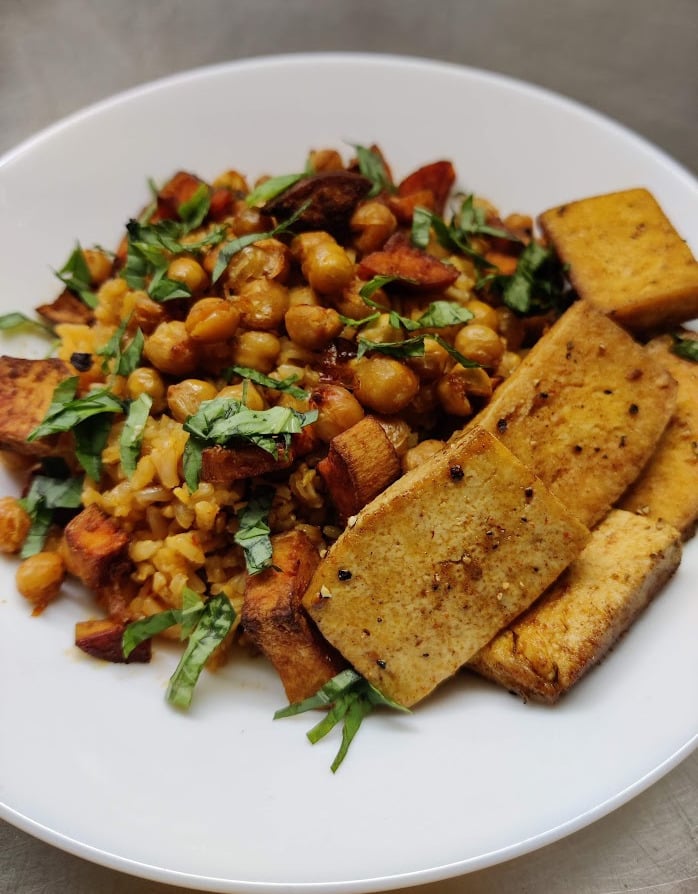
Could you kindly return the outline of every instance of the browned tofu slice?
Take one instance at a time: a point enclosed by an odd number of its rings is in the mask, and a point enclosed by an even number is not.
[[[0,448],[34,456],[48,456],[56,452],[57,438],[51,437],[28,442],[27,437],[42,422],[51,403],[56,386],[71,375],[70,367],[62,361],[54,358],[33,360],[4,356],[0,356]]]
[[[495,633],[528,607],[576,556],[587,540],[588,532],[532,472],[522,465],[497,439],[480,429],[462,435],[418,468],[407,473],[365,507],[335,543],[315,573],[303,601],[324,636],[367,679],[383,693],[406,707],[415,704],[469,660]]]
[[[320,560],[317,549],[302,531],[297,530],[274,536],[273,541],[272,567],[256,575],[247,577],[242,612],[242,624],[247,634],[274,666],[280,677],[290,703],[300,701],[314,694],[347,665],[332,647],[322,638],[302,607],[301,599]]]
[[[624,326],[634,331],[643,331],[659,326],[665,328],[698,317],[698,265],[689,247],[672,225],[651,193],[644,189],[632,189],[573,202],[549,210],[540,215],[540,225],[562,261],[569,265],[569,277],[580,296]]]
[[[698,520],[698,363],[679,357],[671,350],[672,340],[670,336],[661,336],[647,343],[647,351],[671,373],[678,385],[676,408],[648,464],[620,501],[619,508],[663,519],[680,530],[685,539],[691,536]],[[685,332],[684,336],[698,338],[698,334]]]
[[[681,539],[678,531],[670,525],[614,509],[592,533],[589,543],[578,558],[534,605],[507,629],[499,633],[468,665],[477,672],[528,699],[553,703],[603,657],[676,570],[681,560]]]
[[[514,373],[496,390],[490,403],[475,418],[472,424],[494,433],[522,462],[531,468],[586,526],[591,527],[609,511],[647,462],[672,414],[676,399],[676,383],[655,357],[619,327],[585,301],[577,301],[538,342]]]
[[[105,587],[111,582],[126,574],[130,568],[128,553],[129,538],[127,533],[121,529],[115,520],[101,511],[97,506],[91,505],[83,510],[69,522],[65,529],[66,564],[70,572],[81,579],[89,587],[95,589]]]

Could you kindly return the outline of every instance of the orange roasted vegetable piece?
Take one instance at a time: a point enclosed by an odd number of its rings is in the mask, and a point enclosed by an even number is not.
[[[285,469],[291,465],[295,454],[292,448],[286,450],[280,445],[277,459],[270,453],[254,445],[242,445],[232,448],[217,446],[204,449],[202,453],[202,464],[200,480],[212,483],[225,485],[235,481]]]
[[[426,252],[413,246],[403,234],[396,234],[387,241],[382,251],[374,252],[362,258],[358,271],[360,277],[369,279],[376,275],[387,276],[394,276],[409,283],[412,288],[433,291],[442,290],[452,285],[458,275],[458,270],[453,266],[443,263]]]
[[[156,198],[157,208],[149,222],[153,223],[167,219],[179,219],[179,209],[181,205],[191,199],[204,181],[192,174],[184,171],[179,171],[159,190]]]
[[[448,197],[455,182],[456,177],[453,165],[450,161],[441,160],[422,166],[402,180],[398,187],[398,196],[405,197],[428,190],[433,195],[434,209],[438,214],[442,214]]]
[[[68,570],[92,589],[104,587],[126,573],[130,566],[128,551],[129,538],[127,533],[121,529],[115,520],[101,511],[96,505],[90,505],[82,511],[69,522],[65,529],[65,557]]]
[[[340,232],[346,228],[355,207],[371,190],[371,182],[366,177],[354,172],[333,170],[305,177],[284,191],[277,197],[266,204],[265,211],[276,216],[280,221],[300,212],[295,221],[295,229],[324,230],[334,233]]]
[[[75,630],[75,643],[77,647],[93,657],[114,663],[149,662],[151,658],[151,643],[149,639],[142,642],[134,648],[127,658],[123,656],[122,639],[126,625],[113,620],[105,619],[77,622]]]
[[[246,633],[274,666],[280,677],[290,703],[300,701],[312,695],[347,665],[345,661],[320,635],[302,607],[301,599],[320,560],[317,550],[308,537],[302,531],[296,530],[272,537],[272,566],[255,576],[248,576],[244,597],[241,621]]]
[[[345,522],[399,477],[401,468],[399,457],[380,423],[373,416],[366,416],[357,423],[331,440],[329,454],[316,467],[323,479],[341,519]]]
[[[37,313],[52,324],[66,323],[91,325],[94,320],[94,312],[82,300],[68,290],[63,290],[53,302],[41,305],[36,308]]]
[[[27,437],[42,423],[51,404],[55,389],[59,383],[71,375],[70,367],[62,361],[54,358],[31,360],[0,355],[0,449],[7,449],[22,454],[37,456],[49,456],[58,453],[58,438],[52,436],[27,442]]]

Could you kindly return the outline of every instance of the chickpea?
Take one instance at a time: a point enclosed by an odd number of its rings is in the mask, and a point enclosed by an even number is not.
[[[390,441],[398,456],[403,456],[414,442],[416,438],[413,434],[409,424],[403,418],[396,416],[381,416],[376,418]]]
[[[310,406],[318,410],[318,418],[314,426],[316,433],[320,439],[326,443],[330,442],[332,438],[351,427],[362,419],[364,415],[364,411],[358,400],[345,388],[340,385],[326,383],[320,385],[312,391],[310,398]]]
[[[192,294],[196,294],[201,293],[208,283],[208,277],[206,272],[202,266],[195,260],[185,256],[174,258],[170,263],[167,269],[167,278],[181,283],[187,287]]]
[[[222,398],[233,399],[243,403],[250,409],[257,411],[264,410],[267,405],[262,394],[252,381],[246,381],[233,385],[224,387],[218,392],[217,397]]]
[[[402,459],[402,471],[406,472],[419,467],[427,460],[442,449],[446,445],[443,441],[432,439],[428,439],[421,442],[406,452]]]
[[[447,350],[441,345],[433,339],[425,338],[424,343],[424,355],[411,358],[408,359],[408,364],[417,374],[422,381],[433,381],[439,378],[444,372],[450,362],[450,358]]]
[[[419,379],[413,371],[396,359],[384,356],[377,355],[369,358],[364,358],[355,365],[355,395],[364,406],[384,415],[391,415],[399,412],[406,407],[419,391]]]
[[[31,520],[29,515],[15,498],[7,496],[0,499],[0,552],[7,553],[15,553],[19,552],[25,540],[31,526]]]
[[[297,305],[288,309],[284,318],[286,329],[292,341],[309,350],[320,350],[328,345],[343,330],[343,324],[337,311],[331,308],[309,305]]]
[[[397,220],[389,208],[383,203],[379,201],[366,201],[358,206],[350,219],[350,228],[354,235],[354,244],[360,253],[366,254],[380,249],[397,228]]]
[[[471,299],[466,302],[465,306],[473,315],[473,322],[485,325],[493,330],[497,331],[499,320],[497,310],[490,305],[478,299]]]
[[[245,327],[262,330],[273,330],[279,327],[289,306],[288,292],[284,285],[271,279],[262,278],[253,280],[243,285],[240,290],[237,305],[242,314],[242,322]]]
[[[90,281],[93,286],[100,286],[111,276],[113,264],[112,259],[106,252],[96,249],[83,249],[83,254],[90,276]]]
[[[324,149],[320,150],[313,150],[309,153],[308,162],[308,166],[310,170],[316,173],[332,171],[339,171],[344,169],[343,161],[340,154],[336,150],[330,149]]]
[[[147,359],[159,370],[171,375],[181,376],[190,374],[196,368],[198,361],[198,355],[196,343],[189,337],[184,322],[180,321],[162,322],[150,336],[145,339],[144,352]]]
[[[436,394],[443,409],[449,414],[460,417],[467,417],[472,415],[473,409],[468,397],[468,369],[457,363],[451,371],[439,380],[436,387]]]
[[[359,293],[361,289],[367,283],[355,276],[339,295],[332,295],[332,303],[339,312],[345,316],[354,319],[362,319],[371,313],[371,308],[368,307]],[[389,306],[389,300],[382,289],[378,289],[371,298],[374,302],[382,306]]]
[[[135,328],[140,328],[145,335],[149,335],[156,329],[158,325],[166,320],[166,313],[162,305],[156,302],[143,291],[136,291],[129,294],[124,304],[124,316],[131,315],[130,324]]]
[[[501,336],[505,339],[507,349],[511,351],[517,351],[523,343],[525,335],[525,327],[522,319],[515,314],[511,309],[505,306],[502,306],[496,309],[497,317],[497,330]]]
[[[511,351],[505,351],[499,364],[496,370],[496,375],[506,379],[520,364],[522,359],[520,355]]]
[[[504,352],[505,347],[502,339],[495,331],[488,326],[476,322],[467,324],[457,332],[454,344],[455,349],[467,358],[490,368],[497,366]]]
[[[138,367],[129,376],[126,383],[127,392],[130,399],[135,400],[142,394],[147,394],[151,397],[153,413],[158,414],[163,412],[166,404],[165,393],[165,387],[162,377],[155,369],[148,367]]]
[[[354,264],[346,252],[330,234],[323,232],[309,232],[295,237],[292,244],[292,250],[300,259],[302,271],[312,288],[323,294],[339,292],[349,284],[354,275]]]
[[[401,328],[393,327],[390,322],[390,315],[387,313],[381,313],[379,317],[375,322],[365,325],[361,330],[361,337],[374,343],[402,342],[405,338],[405,331]]]
[[[221,187],[227,188],[235,192],[246,194],[250,191],[245,177],[237,171],[233,170],[227,170],[216,177],[212,184],[214,188]]]
[[[35,611],[40,611],[58,595],[66,573],[65,564],[59,553],[46,551],[35,554],[24,560],[18,568],[16,574],[16,581],[19,592],[35,607]]]
[[[185,327],[188,334],[194,341],[208,344],[230,339],[236,333],[240,320],[240,312],[231,301],[223,298],[211,297],[206,297],[200,299],[192,305],[185,321]]]
[[[265,218],[262,210],[249,206],[244,202],[240,202],[236,204],[231,220],[231,225],[233,230],[237,236],[262,232],[270,228],[268,222],[268,218]]]
[[[301,285],[290,288],[288,292],[289,303],[289,307],[293,307],[297,305],[311,305],[315,306],[321,303],[319,298],[315,292],[308,286]]]
[[[272,333],[253,330],[249,330],[236,335],[232,347],[231,355],[233,364],[255,369],[263,373],[267,374],[273,370],[281,348],[281,343],[278,337]]]
[[[285,244],[275,239],[267,239],[259,241],[244,248],[233,256],[227,267],[226,276],[226,286],[232,292],[239,292],[244,283],[254,279],[265,278],[283,283],[287,281],[290,270],[290,255],[289,250]]]
[[[198,379],[186,379],[170,386],[167,390],[167,404],[174,419],[182,423],[190,416],[197,412],[202,402],[214,399],[217,395],[216,388],[212,383]]]

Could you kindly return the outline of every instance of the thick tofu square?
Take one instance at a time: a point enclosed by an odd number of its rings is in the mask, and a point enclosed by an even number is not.
[[[651,193],[643,188],[624,191],[576,201],[546,211],[539,217],[540,225],[562,261],[569,265],[569,277],[579,295],[631,331],[644,331],[659,326],[666,327],[698,317],[698,265],[689,247],[674,228]]]
[[[577,301],[537,343],[514,373],[496,390],[491,401],[472,422],[496,435],[524,464],[530,467],[585,525],[591,527],[602,518],[634,480],[651,455],[674,410],[677,384],[655,357],[608,318],[585,301]]]
[[[470,663],[471,669],[530,700],[553,703],[587,671],[599,662],[676,570],[681,560],[681,540],[678,531],[670,525],[615,509],[592,533],[589,543],[580,555],[541,598],[506,630],[499,633]]]
[[[45,456],[56,452],[57,437],[53,437],[27,442],[27,437],[42,422],[51,403],[55,389],[59,383],[70,375],[70,368],[62,361],[54,358],[35,360],[0,356],[0,448],[30,455]]]
[[[528,607],[577,555],[587,540],[588,532],[527,468],[493,437],[480,429],[461,435],[417,469],[406,474],[365,507],[334,544],[314,575],[303,602],[325,637],[368,680],[383,693],[406,707],[415,704],[469,660],[495,633]]]
[[[669,336],[660,336],[647,344],[646,351],[671,373],[678,385],[676,408],[649,462],[618,504],[620,508],[663,519],[680,530],[685,540],[691,536],[695,529],[698,518],[698,363],[677,356],[671,349],[673,339]],[[698,334],[685,332],[683,336],[698,338]]]

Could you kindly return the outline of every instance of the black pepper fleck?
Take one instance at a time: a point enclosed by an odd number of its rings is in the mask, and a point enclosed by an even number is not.
[[[534,489],[531,487],[527,487],[524,492],[525,497],[529,501],[533,498],[534,494]]]
[[[352,571],[345,569],[338,569],[337,576],[340,581],[346,581],[352,578]]]
[[[629,413],[632,415],[636,415],[639,411],[639,407],[637,404],[633,403],[629,405]]]
[[[573,449],[574,452],[578,454],[582,452],[583,451],[583,447],[580,445],[575,445]]]
[[[93,360],[91,353],[75,352],[70,356],[70,362],[77,371],[82,372],[86,372],[92,368]]]
[[[500,418],[496,424],[497,430],[501,433],[506,432],[508,426],[508,422],[506,418]]]
[[[382,659],[378,659],[377,658],[376,663],[381,669],[385,669],[387,666],[387,662]]]
[[[449,467],[449,475],[453,481],[457,481],[462,480],[464,476],[464,472],[462,468],[459,464],[455,464]]]

